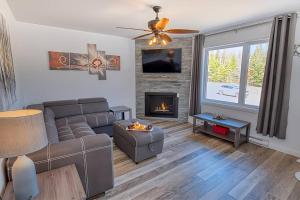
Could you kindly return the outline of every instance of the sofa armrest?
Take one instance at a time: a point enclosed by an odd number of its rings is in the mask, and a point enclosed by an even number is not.
[[[113,183],[114,178],[112,153],[112,140],[105,134],[99,134],[95,135],[91,135],[80,138],[68,140],[55,144],[51,144],[39,151],[28,155],[35,163],[37,173],[40,173],[71,164],[75,164],[84,188],[88,197],[94,196],[107,190],[113,187],[114,181]],[[8,169],[8,175],[10,176],[11,167],[16,159],[9,159],[7,163]]]

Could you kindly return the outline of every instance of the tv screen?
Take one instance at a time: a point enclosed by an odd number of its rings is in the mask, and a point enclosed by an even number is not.
[[[152,49],[150,50],[142,50],[142,58],[143,72],[146,73],[181,73],[181,66],[182,50],[180,49]]]

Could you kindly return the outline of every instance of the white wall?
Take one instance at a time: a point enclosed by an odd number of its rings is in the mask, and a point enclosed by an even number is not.
[[[0,0],[0,12],[5,16],[10,28],[12,49],[17,85],[17,93],[18,101],[14,107],[20,108],[29,104],[38,103],[44,101],[69,99],[91,97],[106,97],[111,105],[125,105],[130,106],[133,110],[133,115],[135,116],[135,58],[134,42],[129,39],[118,37],[72,30],[18,22],[14,18],[7,4],[6,0]],[[87,53],[87,43],[96,43],[98,49],[106,51],[106,53],[121,56],[121,71],[107,71],[107,80],[99,81],[97,75],[90,75],[85,71],[50,71],[48,65],[48,51],[59,51],[79,53]],[[4,166],[3,160],[0,160],[0,195],[5,185]]]
[[[292,76],[290,92],[290,106],[288,120],[287,134],[287,138],[283,140],[267,137],[257,134],[255,129],[256,127],[258,112],[250,112],[232,109],[224,107],[204,104],[202,107],[204,112],[221,113],[227,116],[244,120],[251,122],[251,136],[258,138],[262,138],[269,143],[269,147],[278,150],[291,154],[295,155],[300,157],[300,134],[299,130],[300,110],[300,95],[299,91],[300,79],[300,58],[295,56],[294,55]],[[207,47],[214,46],[218,46],[223,44],[244,42],[247,41],[264,39],[268,37],[270,33],[271,24],[266,24],[258,26],[249,28],[237,32],[233,31],[222,34],[210,36],[206,38],[205,45]],[[296,43],[300,45],[300,19],[298,18],[296,34]]]
[[[38,25],[17,22],[13,40],[14,49],[15,67],[17,78],[18,95],[21,106],[44,101],[69,99],[87,97],[106,97],[109,101],[110,105],[127,105],[135,109],[135,103],[134,48],[134,42],[129,39],[118,37],[78,31]],[[107,71],[107,80],[98,80],[98,75],[89,75],[87,71],[65,71],[49,70],[48,63],[48,50],[57,51],[81,53],[87,53],[87,43],[96,43],[99,50],[105,50],[107,54],[121,55],[121,71]]]

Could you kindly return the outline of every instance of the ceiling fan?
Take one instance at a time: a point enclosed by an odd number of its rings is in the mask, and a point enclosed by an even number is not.
[[[164,46],[168,44],[168,43],[172,41],[172,38],[167,34],[187,34],[196,33],[200,32],[198,30],[178,29],[172,29],[164,30],[166,26],[167,26],[169,22],[169,18],[163,18],[159,19],[158,14],[161,8],[160,6],[154,6],[153,9],[156,14],[156,18],[154,20],[150,20],[148,23],[148,29],[129,28],[125,27],[117,27],[115,28],[134,30],[143,31],[148,32],[148,33],[132,38],[135,40],[146,36],[153,35],[148,42],[149,45],[155,45],[160,44]]]

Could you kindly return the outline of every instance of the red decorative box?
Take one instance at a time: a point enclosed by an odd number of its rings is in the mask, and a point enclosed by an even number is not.
[[[212,127],[213,133],[214,131],[217,135],[218,134],[222,135],[227,136],[229,132],[229,128],[217,125],[213,125]]]

